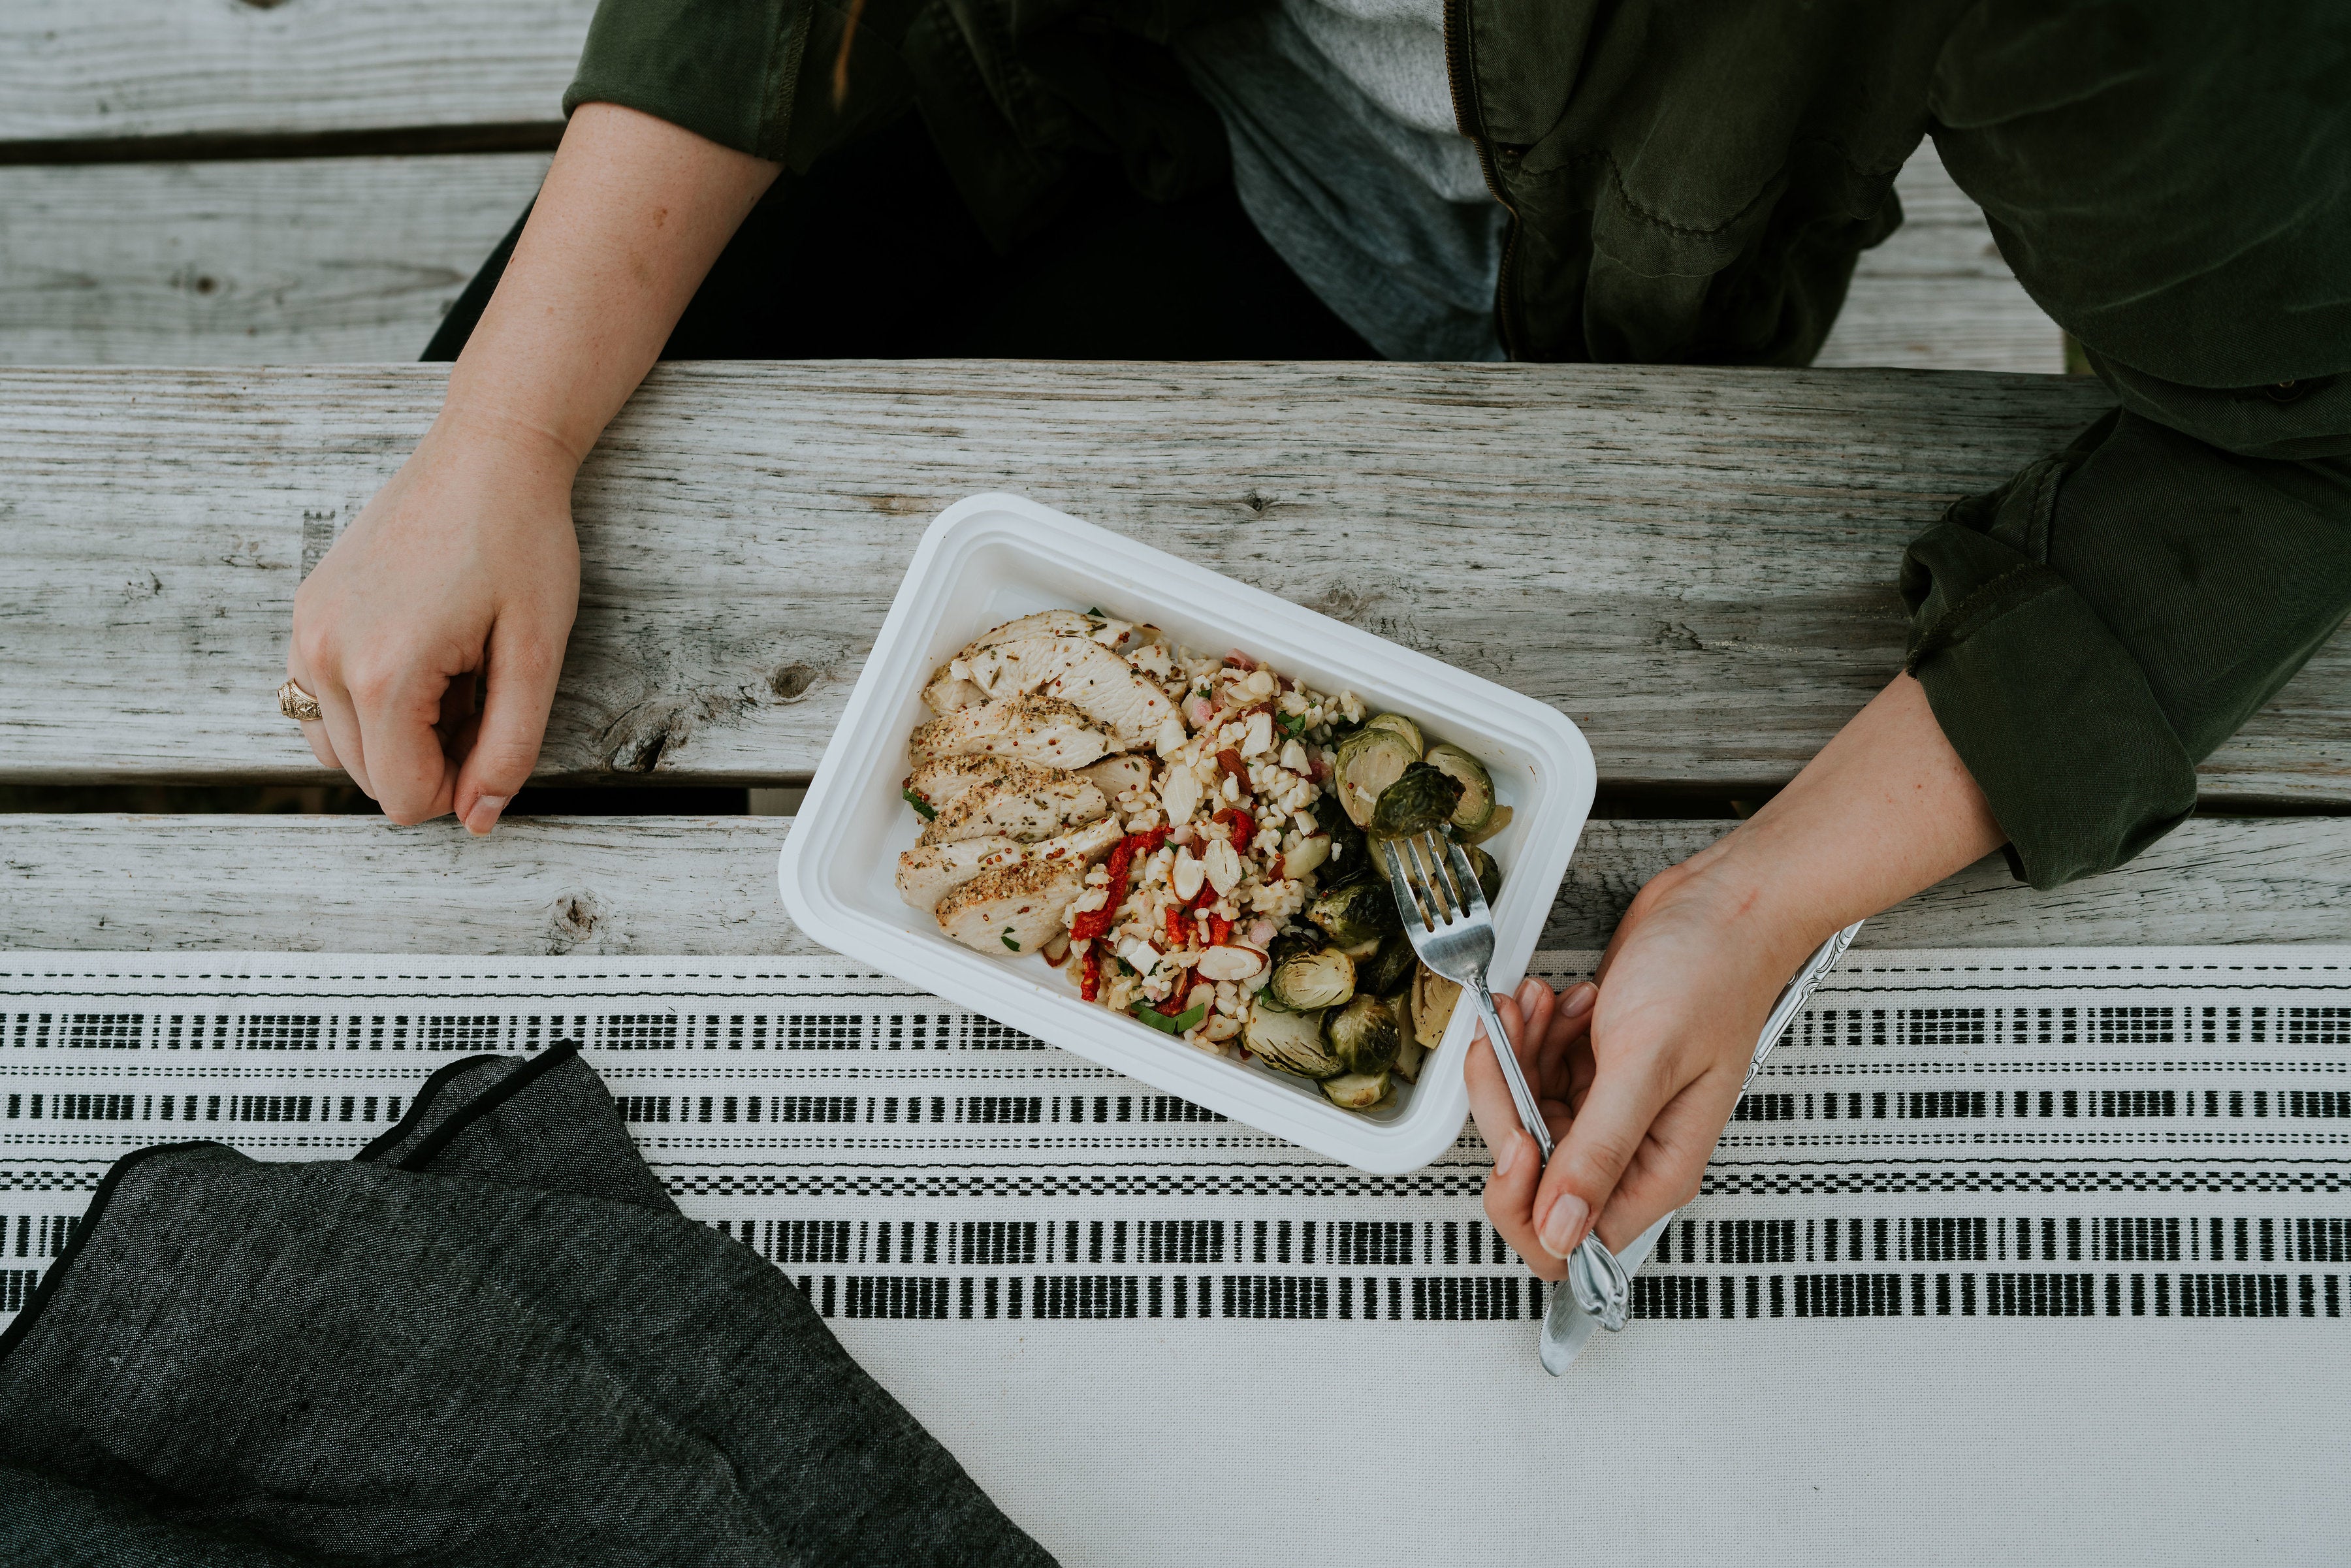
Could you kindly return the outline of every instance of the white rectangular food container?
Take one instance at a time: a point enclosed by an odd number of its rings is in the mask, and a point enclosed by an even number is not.
[[[893,880],[898,854],[912,846],[921,824],[902,798],[910,731],[931,716],[919,695],[929,675],[977,634],[1044,608],[1091,609],[1161,627],[1195,655],[1237,649],[1322,692],[1354,691],[1373,711],[1399,711],[1482,760],[1513,821],[1488,847],[1503,870],[1492,987],[1503,991],[1520,978],[1589,811],[1596,780],[1589,747],[1571,720],[1547,706],[1225,577],[1013,495],[973,496],[946,509],[925,534],[780,855],[783,904],[804,933],[828,946],[1027,1033],[1238,1120],[1374,1173],[1396,1174],[1424,1166],[1456,1140],[1467,1112],[1461,1065],[1476,1027],[1475,1008],[1464,1002],[1414,1086],[1397,1081],[1394,1103],[1368,1114],[1335,1107],[1310,1082],[1256,1064],[1211,1055],[1079,998],[1072,979],[1038,956],[996,958],[960,946],[898,896]]]

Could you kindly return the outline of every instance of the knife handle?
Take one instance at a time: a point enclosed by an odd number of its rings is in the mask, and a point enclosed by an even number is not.
[[[1806,961],[1781,994],[1764,1025],[1741,1086],[1741,1092],[1752,1082],[1762,1063],[1827,975],[1849,947],[1865,922],[1857,921],[1830,936]]]

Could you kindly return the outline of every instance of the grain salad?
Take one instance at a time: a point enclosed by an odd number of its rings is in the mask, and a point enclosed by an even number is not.
[[[1443,1034],[1457,991],[1416,962],[1366,839],[1438,826],[1473,847],[1508,821],[1484,768],[1458,747],[1428,743],[1410,718],[1370,712],[1353,692],[1320,693],[1238,651],[1202,654],[1176,646],[1159,629],[1092,612],[1049,611],[993,628],[934,673],[923,694],[935,717],[913,731],[903,797],[925,825],[897,867],[900,895],[967,946],[1006,956],[1038,955],[1065,974],[1085,999],[1206,1052],[1244,1058],[1313,1081],[1334,1103],[1362,1111],[1380,1105]],[[1472,847],[1483,882],[1499,875],[1489,856]]]

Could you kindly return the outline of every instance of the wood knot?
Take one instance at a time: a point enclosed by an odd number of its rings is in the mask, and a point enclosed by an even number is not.
[[[604,916],[600,902],[592,893],[583,891],[562,894],[554,902],[551,912],[549,952],[559,954],[593,938],[601,928]]]
[[[654,772],[664,752],[687,739],[694,726],[684,706],[673,700],[640,704],[606,727],[600,739],[607,747],[606,766],[615,771],[637,773]]]
[[[815,683],[817,672],[806,664],[794,663],[779,666],[768,676],[768,685],[778,703],[791,703],[801,699]]]

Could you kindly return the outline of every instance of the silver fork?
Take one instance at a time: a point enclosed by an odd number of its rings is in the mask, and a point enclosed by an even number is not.
[[[1487,900],[1463,849],[1432,831],[1416,837],[1380,841],[1380,849],[1405,930],[1417,956],[1433,971],[1473,993],[1523,1127],[1536,1143],[1546,1166],[1553,1154],[1553,1143],[1497,1012],[1486,976],[1495,952],[1494,927]],[[1577,1303],[1605,1330],[1617,1333],[1625,1325],[1631,1281],[1620,1260],[1589,1231],[1568,1260],[1568,1282]]]

